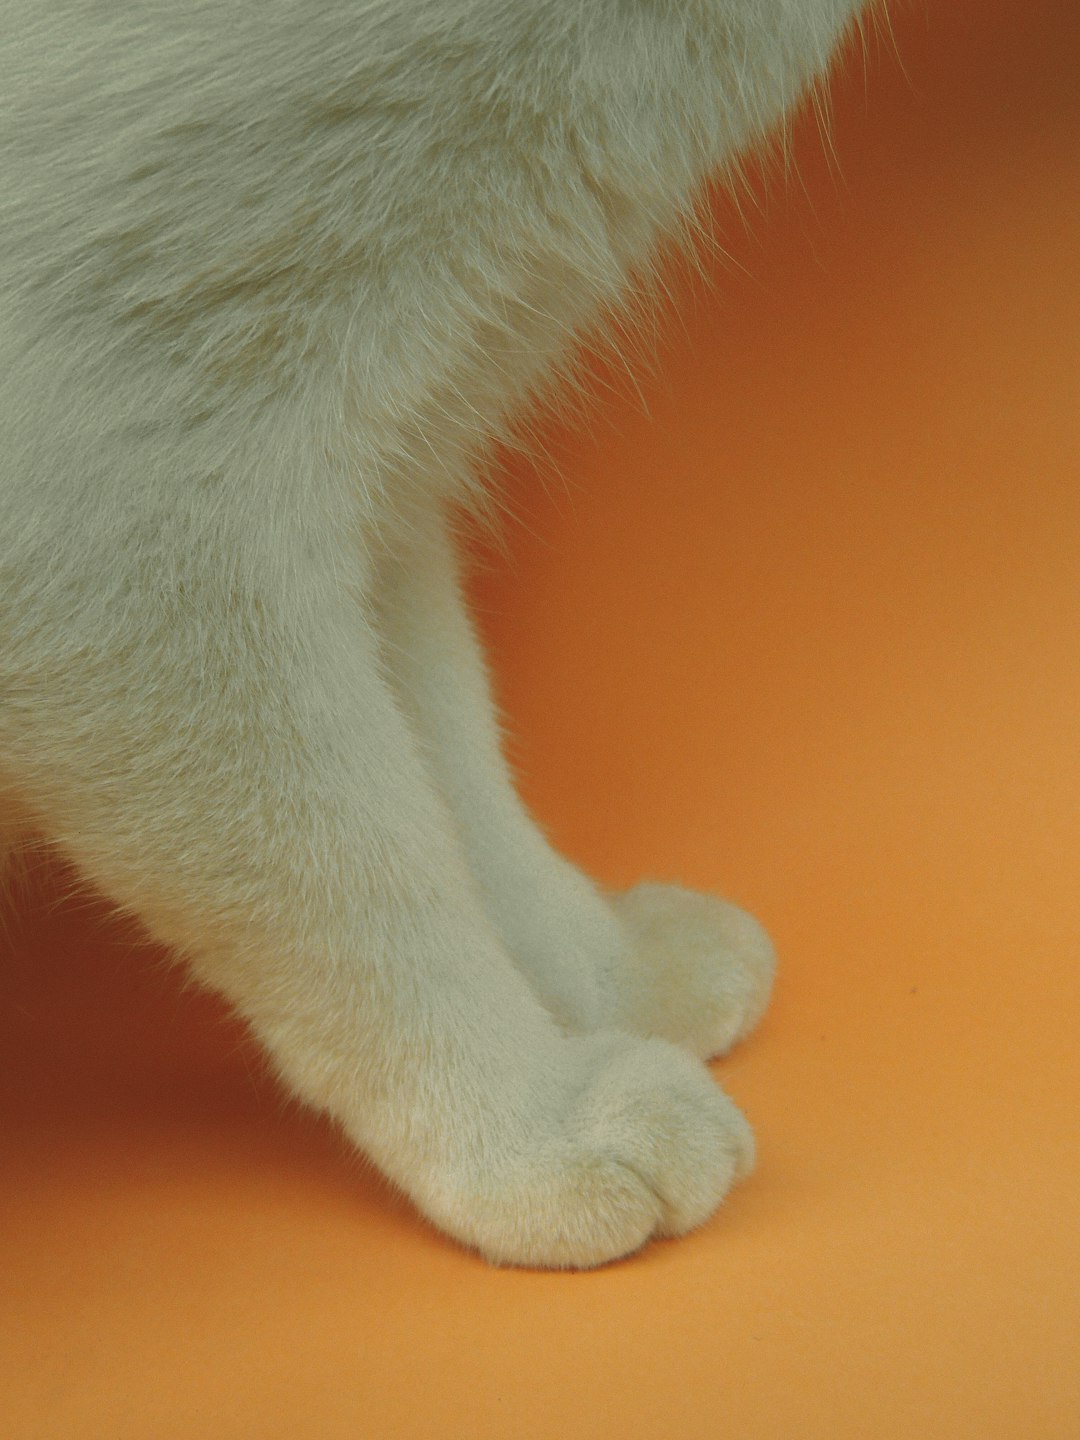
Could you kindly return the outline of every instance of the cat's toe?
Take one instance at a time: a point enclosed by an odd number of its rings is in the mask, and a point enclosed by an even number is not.
[[[611,900],[633,939],[630,953],[616,978],[618,1024],[640,1034],[654,1035],[682,1045],[703,1059],[723,1053],[752,1030],[767,1007],[775,971],[775,952],[767,934],[751,915],[727,901],[672,885],[643,882]]]
[[[530,1132],[525,1150],[507,1157],[490,1156],[481,1175],[473,1175],[466,1190],[442,1186],[438,1212],[429,1204],[433,1218],[495,1263],[550,1268],[591,1268],[630,1255],[653,1237],[680,1237],[707,1221],[733,1186],[753,1168],[754,1142],[749,1125],[733,1102],[714,1084],[706,1070],[679,1047],[607,1031],[567,1043],[567,1055],[585,1060],[581,1089],[564,1115],[549,1127],[541,1122]]]

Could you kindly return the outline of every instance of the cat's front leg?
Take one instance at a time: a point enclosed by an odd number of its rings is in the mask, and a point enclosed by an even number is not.
[[[640,885],[623,894],[607,895],[549,844],[519,798],[503,756],[484,661],[465,606],[451,530],[434,511],[385,561],[376,593],[390,674],[403,705],[430,753],[431,763],[459,825],[470,862],[496,928],[549,1010],[567,1029],[582,1032],[608,1025],[681,1044],[703,1058],[721,1053],[750,1030],[766,1008],[776,961],[767,935],[750,915],[728,902],[670,885]]]
[[[106,537],[117,602],[106,612],[93,601],[104,556],[68,556],[66,571],[26,624],[17,709],[0,707],[0,735],[21,792],[83,871],[187,958],[198,977],[227,996],[249,1021],[293,1092],[332,1115],[437,1225],[497,1263],[588,1267],[628,1254],[652,1235],[678,1235],[704,1221],[750,1162],[753,1144],[744,1119],[698,1063],[675,1046],[608,1031],[571,1039],[562,1033],[509,958],[483,907],[451,817],[383,675],[377,635],[359,605],[336,585],[344,557],[317,550],[275,555],[254,509],[247,511],[245,564],[231,566],[214,527],[182,537],[182,582],[174,552],[123,560],[124,536]]]

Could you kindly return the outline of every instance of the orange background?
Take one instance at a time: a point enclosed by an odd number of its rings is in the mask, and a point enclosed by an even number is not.
[[[324,1123],[285,1104],[235,1023],[92,903],[65,901],[47,878],[23,906],[0,977],[0,1434],[23,1440],[292,1440],[296,1437],[633,1437],[637,1440],[1079,1439],[1080,1435],[1080,886],[1080,20],[1073,0],[946,0],[896,7],[895,38],[847,67],[835,88],[832,163],[809,116],[795,142],[801,178],[758,187],[761,209],[716,205],[732,259],[709,296],[678,279],[644,416],[629,384],[597,379],[593,431],[549,435],[563,478],[546,490],[519,465],[508,479],[517,514],[503,555],[487,554],[476,592],[527,795],[559,844],[609,884],[660,876],[726,892],[759,912],[783,956],[778,998],[758,1037],[715,1069],[758,1128],[760,1169],[703,1232],[581,1277],[493,1271],[431,1230],[352,1157]]]

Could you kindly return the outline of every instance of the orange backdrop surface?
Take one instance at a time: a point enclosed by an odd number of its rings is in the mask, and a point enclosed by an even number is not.
[[[475,594],[525,793],[555,840],[607,884],[665,877],[730,894],[761,914],[783,959],[776,1001],[758,1036],[715,1068],[759,1133],[760,1168],[702,1232],[581,1276],[493,1271],[431,1230],[348,1153],[327,1124],[285,1103],[235,1021],[99,908],[43,881],[21,907],[0,972],[0,1435],[17,1440],[280,1440],[404,1437],[681,1440],[1080,1440],[1080,754],[1080,17],[1072,0],[944,0],[895,8],[894,37],[846,66],[834,89],[831,157],[808,115],[795,140],[799,174],[756,187],[757,204],[715,203],[730,257],[708,293],[676,276],[644,411],[629,385],[594,365],[593,425],[548,434],[561,478],[545,488],[519,464],[506,478],[514,512],[504,552],[485,552]]]

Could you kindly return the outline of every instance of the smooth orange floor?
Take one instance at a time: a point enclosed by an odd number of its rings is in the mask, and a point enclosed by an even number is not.
[[[492,1271],[429,1229],[349,1155],[328,1127],[284,1103],[234,1022],[90,904],[58,903],[46,885],[27,903],[0,980],[3,1153],[0,1175],[0,1435],[17,1440],[433,1440],[600,1440],[1077,1440],[1080,1435],[1080,754],[1080,20],[1073,0],[949,0],[897,8],[896,48],[876,44],[837,84],[829,163],[808,118],[795,144],[802,178],[776,182],[745,223],[717,200],[734,263],[667,317],[645,417],[627,384],[597,388],[594,431],[550,436],[564,479],[546,491],[517,467],[509,483],[520,519],[476,586],[526,793],[560,845],[612,885],[647,874],[726,891],[755,909],[775,932],[784,964],[776,1002],[758,1038],[715,1069],[758,1127],[760,1170],[700,1234],[582,1277]]]

